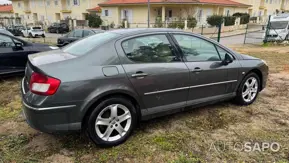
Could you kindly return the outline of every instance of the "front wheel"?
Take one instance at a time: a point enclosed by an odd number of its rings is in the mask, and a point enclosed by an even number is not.
[[[237,91],[237,96],[235,97],[235,101],[237,104],[244,105],[249,105],[253,103],[256,99],[258,95],[260,88],[260,79],[256,73],[249,73],[249,74],[245,76],[245,77],[241,83]]]
[[[137,121],[137,116],[135,108],[131,101],[125,98],[121,97],[114,97],[107,99],[100,103],[94,110],[91,114],[88,120],[87,125],[86,131],[90,139],[96,144],[107,147],[114,146],[118,145],[126,141],[131,134],[136,125]]]

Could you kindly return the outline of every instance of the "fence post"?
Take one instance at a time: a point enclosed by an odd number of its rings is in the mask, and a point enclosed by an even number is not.
[[[248,24],[247,24],[245,32],[244,40],[243,44],[246,44],[246,41],[248,29]]]
[[[187,30],[187,20],[185,20],[184,23],[185,26],[184,27],[185,30]]]
[[[221,33],[222,23],[219,24],[218,34],[217,41],[220,42]]]
[[[267,37],[269,36],[267,36],[269,32],[270,24],[271,15],[269,15],[269,17],[266,29],[265,36],[263,42],[263,43],[267,43]]]
[[[202,24],[201,29],[201,35],[203,35],[203,30],[204,26]]]

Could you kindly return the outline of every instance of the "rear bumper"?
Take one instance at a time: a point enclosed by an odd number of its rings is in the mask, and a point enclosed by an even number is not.
[[[71,109],[76,106],[61,106],[57,107],[37,108],[33,107],[23,102],[23,113],[25,117],[28,124],[33,128],[40,131],[48,133],[63,132],[76,131],[81,129],[81,122],[71,123],[70,122],[69,115],[67,111],[67,110]]]
[[[44,107],[31,104],[26,100],[28,96],[34,96],[31,92],[27,91],[25,91],[24,84],[24,78],[21,85],[22,101],[23,107],[22,105],[23,113],[24,115],[27,123],[33,128],[40,131],[48,133],[54,133],[65,132],[76,131],[81,130],[81,120],[82,119],[78,118],[80,114],[78,104],[73,104],[63,105]]]

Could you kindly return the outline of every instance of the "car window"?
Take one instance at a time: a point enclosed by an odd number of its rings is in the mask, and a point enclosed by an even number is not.
[[[32,29],[41,29],[41,27],[32,27]]]
[[[143,63],[151,63],[166,62],[170,62],[179,61],[178,57],[175,55],[171,49],[171,46],[166,36],[164,35],[149,35],[151,36],[147,36],[139,37],[127,40],[122,43],[122,46],[124,50],[127,57],[133,61]]]
[[[220,58],[217,51],[216,50],[215,45],[207,41],[193,36],[185,35],[177,35],[177,33],[174,37],[178,43],[183,53],[187,60],[188,61],[220,61]]]
[[[73,37],[74,36],[74,32],[71,32],[66,35],[68,37]]]
[[[0,33],[2,33],[13,36],[13,34],[6,30],[0,30]]]
[[[83,33],[83,35],[84,37],[95,34],[94,32],[88,30],[84,30]]]
[[[92,35],[86,38],[79,41],[74,42],[68,45],[63,48],[63,51],[69,53],[73,55],[80,56],[85,54],[91,50],[99,45],[100,45],[107,42],[107,41],[116,37],[120,35],[115,33],[109,32],[104,32],[106,33],[101,33],[97,35]],[[79,48],[80,47],[82,48]]]
[[[10,37],[2,35],[0,35],[0,48],[10,48],[14,46],[14,43]]]
[[[82,30],[75,30],[74,32],[74,36],[72,37],[81,38],[82,36]]]
[[[233,59],[235,58],[229,53],[223,49],[218,46],[216,46],[217,49],[219,53],[221,60],[224,60],[225,58],[226,53],[227,54],[231,56],[232,60]]]

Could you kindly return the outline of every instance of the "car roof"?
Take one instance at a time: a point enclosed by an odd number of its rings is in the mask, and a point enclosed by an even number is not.
[[[113,30],[110,32],[117,33],[123,35],[139,34],[151,32],[179,32],[183,30],[174,29],[166,28],[131,28],[129,29],[121,29]]]

